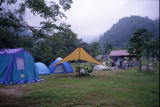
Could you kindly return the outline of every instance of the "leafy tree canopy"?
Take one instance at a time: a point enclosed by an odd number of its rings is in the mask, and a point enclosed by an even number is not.
[[[149,53],[148,55],[149,52],[149,48],[151,39],[151,33],[146,29],[142,28],[140,29],[139,29],[135,32],[133,36],[129,41],[128,48],[128,52],[131,54],[136,55],[139,62],[139,71],[143,70],[142,69],[141,58],[146,50],[147,54],[148,57]]]
[[[128,49],[129,53],[134,54],[135,54],[139,57],[141,57],[142,56],[144,51],[148,46],[151,39],[151,33],[146,29],[140,28],[142,29],[139,29],[135,32],[133,37],[129,40]]]
[[[98,42],[95,42],[91,43],[89,47],[90,47],[90,53],[93,57],[97,57],[95,56],[99,55],[100,51],[100,46]]]
[[[49,33],[51,33],[52,33],[55,31],[65,30],[65,28],[62,23],[59,25],[54,22],[56,22],[61,18],[66,18],[65,14],[62,12],[67,10],[71,7],[72,1],[72,0],[56,0],[49,2],[49,3],[44,0],[1,0],[0,3],[0,26],[2,27],[7,26],[5,27],[9,27],[11,26],[15,28],[20,28],[22,27],[31,30],[34,34],[35,37],[44,36],[47,34],[48,34],[48,31],[53,31]],[[34,15],[38,15],[44,19],[46,20],[42,22],[41,23],[41,27],[35,27],[28,25],[28,23],[24,21],[25,13],[28,8]]]

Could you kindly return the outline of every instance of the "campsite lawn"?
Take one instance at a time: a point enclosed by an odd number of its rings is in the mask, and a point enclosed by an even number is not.
[[[11,94],[0,93],[0,106],[11,107],[9,106],[16,107],[72,107],[158,107],[159,105],[159,82],[158,84],[159,79],[158,72],[139,72],[134,69],[130,70],[122,71],[93,71],[92,75],[87,77],[80,77],[74,76],[77,74],[66,74],[50,75],[40,76],[45,80],[37,83],[31,83],[20,85],[0,86],[0,88],[11,89],[16,89],[17,94],[19,91],[19,95]]]

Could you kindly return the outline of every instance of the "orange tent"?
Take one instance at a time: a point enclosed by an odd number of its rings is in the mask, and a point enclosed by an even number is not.
[[[59,64],[63,62],[74,60],[81,60],[88,61],[93,63],[100,64],[100,62],[99,62],[92,57],[82,48],[78,48],[76,49],[70,54],[62,60],[55,64]]]

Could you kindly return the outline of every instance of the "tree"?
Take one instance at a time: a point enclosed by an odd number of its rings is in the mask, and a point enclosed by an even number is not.
[[[145,50],[148,45],[148,41],[150,41],[150,31],[149,33],[147,29],[145,29],[141,28],[143,29],[138,29],[134,34],[134,35],[129,41],[128,48],[128,52],[131,54],[136,55],[139,62],[139,71],[141,71],[141,64],[142,66],[141,61],[141,57],[142,57]]]
[[[31,36],[23,36],[18,33],[15,31],[9,31],[9,30],[4,28],[0,28],[0,49],[7,48],[20,48],[22,47],[26,49],[31,48],[33,45],[34,40],[33,39]]]
[[[155,57],[159,58],[159,37],[158,37],[155,39],[151,40],[148,48],[149,48],[150,53],[152,57],[152,64],[154,64],[154,58],[157,58]]]
[[[81,41],[78,47],[83,47],[81,48],[85,49],[85,51],[89,52],[87,53],[92,53],[90,51],[90,47],[88,43]]]
[[[107,42],[106,43],[104,46],[105,50],[105,55],[107,52],[108,56],[111,51],[113,47],[112,46],[112,45]]]
[[[155,20],[152,20],[147,17],[135,16],[131,16],[129,17],[124,17],[121,19],[110,28],[109,31],[107,28],[106,32],[103,33],[105,34],[102,34],[99,41],[102,47],[104,46],[106,42],[108,42],[115,48],[126,48],[129,40],[132,36],[133,32],[137,31],[136,30],[140,28],[144,28],[151,32],[152,32],[153,38],[157,38],[155,37],[159,36],[159,18]]]
[[[159,35],[155,40],[155,51],[156,49],[155,56],[159,59],[160,59],[160,55],[159,51],[160,43],[159,45],[160,40],[159,39]]]
[[[72,44],[71,48],[75,47],[72,45],[76,44],[76,39],[78,40],[76,36],[71,30],[69,25],[60,22],[59,19],[64,18],[66,18],[64,11],[68,10],[71,6],[72,2],[72,0],[52,0],[51,2],[47,2],[47,0],[0,0],[0,48],[14,48],[21,47],[26,48],[32,53],[35,58],[36,61],[41,61],[47,64],[51,61],[53,60],[54,56],[62,55],[62,56],[66,55],[68,51],[73,50],[71,49],[66,47],[69,43]],[[24,20],[25,14],[27,10],[28,10],[35,15],[36,15],[40,16],[43,20],[44,21],[40,22],[40,26],[32,26],[30,25]],[[23,31],[29,31],[33,33],[30,37],[25,37],[22,35],[18,35]],[[69,37],[69,39],[68,40],[65,38]],[[31,47],[34,45],[33,49]],[[50,41],[48,40],[51,39]],[[53,42],[52,44],[50,43]]]
[[[95,42],[94,42],[90,44],[89,45],[90,49],[90,53],[93,57],[97,57],[95,56],[99,55],[100,51],[100,47],[99,43]]]
[[[149,66],[150,61],[149,57],[150,59],[151,50],[153,45],[151,44],[154,42],[150,41],[146,41],[148,42],[146,45],[145,52],[147,60],[147,64],[146,65],[147,71],[149,71]]]
[[[40,62],[38,61],[45,63],[46,64],[50,64],[48,63],[52,62],[53,58],[52,57],[52,48],[43,41],[42,41],[38,43],[32,48],[29,50],[31,51],[34,58],[36,62]]]
[[[58,32],[51,36],[49,36],[44,39],[45,40],[45,44],[46,42],[50,47],[51,45],[52,51],[53,58],[61,57],[65,57],[66,56],[76,48],[79,46],[80,42],[80,40],[78,39],[76,34],[71,31],[71,29],[67,28],[69,29],[64,32]]]
[[[48,34],[52,34],[58,31],[64,31],[65,29],[64,25],[63,23],[57,24],[56,22],[61,18],[66,18],[65,14],[63,12],[67,10],[71,7],[72,1],[73,0],[52,0],[51,2],[47,2],[44,0],[1,0],[0,3],[0,27],[3,28],[5,28],[4,27],[8,29],[11,28],[15,30],[23,28],[23,29],[28,30],[28,29],[32,31],[34,37],[37,38],[41,37],[40,38],[50,35]],[[40,22],[41,26],[36,26],[38,27],[31,26],[24,20],[25,14],[27,9],[28,9],[35,15],[39,15],[45,21]],[[14,7],[16,8],[13,8]]]

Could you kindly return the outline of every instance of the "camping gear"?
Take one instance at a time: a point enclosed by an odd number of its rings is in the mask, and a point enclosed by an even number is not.
[[[38,76],[38,74],[35,70],[34,61],[31,54],[26,51],[22,48],[18,48],[16,49],[6,49],[0,50],[0,83],[5,85],[14,84],[19,84],[29,82],[35,82],[40,80]]]
[[[44,63],[40,62],[36,62],[35,65],[35,69],[37,73],[38,71],[38,74],[42,75],[46,74],[50,74],[50,72],[48,68]]]
[[[62,60],[55,64],[59,64],[63,62],[75,60],[82,60],[94,63],[99,64],[101,63],[97,61],[93,58],[82,48],[78,48],[76,49],[70,54]]]
[[[86,71],[87,73],[91,73],[93,70],[94,66],[94,64],[90,70]]]
[[[110,70],[110,68],[104,65],[96,65],[96,67],[95,65],[93,69],[98,70]]]
[[[50,72],[56,74],[61,73],[65,73],[63,74],[68,73],[73,73],[73,69],[69,63],[65,62],[59,64],[55,64],[58,62],[62,60],[62,58],[58,57],[60,58],[58,58],[49,65],[49,68]]]
[[[98,64],[102,64],[96,60],[92,57],[82,48],[78,48],[76,49],[70,54],[62,60],[51,66],[55,66],[54,65],[62,63],[66,61],[70,61],[74,60],[78,61],[79,60],[86,61]],[[93,69],[92,69],[88,72],[86,72],[87,76],[89,72],[91,73]],[[82,72],[78,71],[80,77],[81,74],[81,73]],[[81,69],[80,65],[79,63],[79,66]]]

